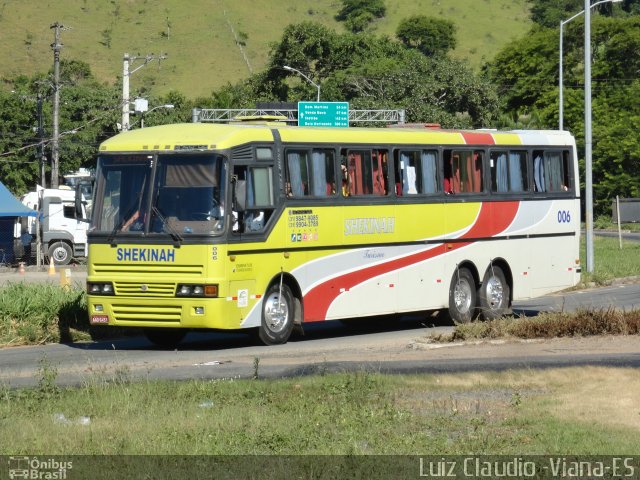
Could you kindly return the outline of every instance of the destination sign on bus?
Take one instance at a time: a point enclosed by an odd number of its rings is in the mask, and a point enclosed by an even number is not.
[[[349,127],[349,102],[298,102],[298,126],[304,126],[327,127]]]

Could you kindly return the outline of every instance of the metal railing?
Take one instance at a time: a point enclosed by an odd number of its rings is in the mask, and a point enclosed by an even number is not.
[[[221,123],[234,121],[240,117],[257,117],[274,116],[283,117],[283,121],[290,123],[298,123],[298,109],[196,109],[192,109],[192,123]],[[397,110],[349,110],[349,123],[368,123],[405,124],[405,110],[399,109]]]

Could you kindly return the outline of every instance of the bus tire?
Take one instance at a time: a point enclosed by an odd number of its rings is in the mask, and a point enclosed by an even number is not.
[[[144,334],[149,341],[155,345],[164,348],[173,349],[182,341],[188,330],[173,328],[154,328],[152,329],[145,329]]]
[[[473,320],[476,312],[476,291],[477,289],[474,278],[470,271],[465,268],[460,268],[455,271],[451,281],[449,292],[449,306],[448,310],[451,318],[455,323],[468,323]]]
[[[54,265],[66,265],[70,263],[73,255],[72,248],[69,244],[63,241],[56,241],[49,246],[48,253],[48,258],[53,259]]]
[[[478,299],[481,317],[485,320],[492,320],[502,317],[511,313],[510,300],[510,288],[503,271],[499,266],[492,266],[486,272],[480,288],[479,287]]]
[[[293,295],[290,289],[286,284],[282,284],[282,298],[280,298],[280,283],[273,283],[267,291],[264,298],[262,306],[262,317],[261,324],[258,330],[258,337],[261,342],[266,345],[273,345],[286,343],[292,332],[294,325],[295,308]]]

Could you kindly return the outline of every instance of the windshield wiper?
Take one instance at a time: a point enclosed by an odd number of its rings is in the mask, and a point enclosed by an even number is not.
[[[162,225],[166,232],[171,236],[174,241],[174,247],[179,248],[180,244],[183,240],[183,238],[167,221],[160,211],[156,206],[152,206],[152,212],[155,213],[162,223]]]

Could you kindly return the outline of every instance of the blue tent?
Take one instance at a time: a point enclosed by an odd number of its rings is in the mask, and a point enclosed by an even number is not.
[[[0,182],[0,263],[11,263],[15,260],[14,253],[14,226],[16,217],[36,216],[37,212],[25,206]]]
[[[0,217],[13,217],[36,216],[37,212],[23,205],[18,199],[14,197],[12,193],[0,181]]]

